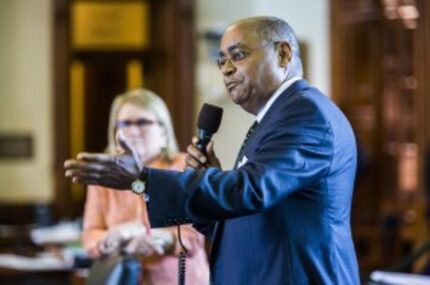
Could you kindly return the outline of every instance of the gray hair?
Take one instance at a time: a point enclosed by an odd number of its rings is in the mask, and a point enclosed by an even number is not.
[[[294,76],[303,76],[303,69],[302,62],[300,56],[300,52],[299,43],[296,36],[294,31],[289,24],[285,21],[279,18],[270,16],[257,16],[255,17],[251,17],[240,20],[234,23],[238,25],[251,25],[256,34],[258,38],[266,43],[273,43],[283,41],[287,42],[290,46],[292,51],[291,70],[294,74]]]
[[[162,99],[152,91],[145,89],[136,89],[116,96],[112,104],[110,112],[108,131],[108,145],[106,151],[109,153],[113,153],[117,150],[116,135],[116,122],[120,109],[124,104],[129,103],[152,112],[157,118],[166,131],[167,141],[167,145],[165,151],[165,158],[171,160],[178,154],[178,147],[176,138],[174,132],[171,117],[167,107]]]

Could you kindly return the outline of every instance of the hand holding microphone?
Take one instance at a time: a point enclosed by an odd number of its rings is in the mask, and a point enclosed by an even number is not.
[[[202,169],[210,167],[214,167],[221,168],[220,162],[214,151],[214,142],[211,141],[212,135],[218,131],[222,117],[223,109],[213,105],[208,104],[204,104],[199,114],[198,121],[198,136],[193,138],[192,144],[187,147],[187,153],[185,161],[188,168],[198,169]]]

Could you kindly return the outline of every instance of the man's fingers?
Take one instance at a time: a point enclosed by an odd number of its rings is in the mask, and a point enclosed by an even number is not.
[[[78,183],[90,185],[100,185],[101,182],[103,182],[100,175],[93,173],[89,174],[75,171],[72,171],[68,170],[66,174],[67,177],[71,177],[73,183]]]
[[[192,157],[198,161],[202,164],[205,164],[207,161],[207,159],[203,153],[194,145],[190,145],[187,147],[187,151],[188,155]]]
[[[218,158],[215,153],[214,148],[214,141],[211,140],[208,144],[206,149],[209,163],[211,166],[221,168],[220,162]]]
[[[211,157],[215,157],[214,150],[214,142],[212,139],[208,144],[206,148],[207,155]]]
[[[187,168],[198,169],[204,168],[206,163],[208,162],[208,159],[202,151],[196,147],[197,141],[198,143],[198,138],[193,136],[192,140],[192,144],[187,147],[187,154],[185,160]]]
[[[203,164],[202,164],[193,157],[188,154],[187,154],[185,158],[185,162],[187,167],[195,169],[199,169],[203,167]]]
[[[133,148],[131,146],[127,141],[122,132],[123,131],[118,131],[116,135],[116,139],[121,148],[126,152],[133,152]]]
[[[63,165],[63,167],[67,169],[67,168],[71,168],[75,161],[74,159],[69,159],[65,161]]]
[[[108,154],[102,153],[90,153],[82,152],[77,155],[77,159],[82,161],[91,162],[98,162],[102,163],[111,162],[112,160],[112,156]]]
[[[116,138],[121,148],[127,153],[133,154],[132,155],[139,169],[142,169],[143,167],[141,160],[136,150],[129,144],[125,138],[124,133],[123,135],[122,131],[118,131],[117,134]]]
[[[102,175],[105,175],[105,177],[109,177],[108,173],[103,165],[96,163],[91,163],[74,160],[75,161],[67,161],[65,165],[66,170],[65,175],[66,177],[71,178],[73,183],[92,184],[97,185],[101,185],[101,183],[106,183],[105,179],[102,179]]]
[[[66,170],[66,177],[71,177],[76,176],[68,170],[77,170],[80,172],[88,172],[101,173],[106,171],[108,165],[114,161],[114,157],[106,154],[100,153],[79,153],[76,159],[65,160],[64,167]],[[81,179],[73,179],[74,183]],[[83,181],[78,183],[84,183]]]
[[[85,162],[77,160],[68,160],[67,162],[66,160],[65,167],[67,169],[77,169],[81,171],[101,172],[102,172],[106,169],[105,168],[102,164],[98,163],[95,163]]]
[[[90,172],[82,171],[78,169],[70,169],[66,171],[66,177],[73,177],[98,179],[101,179],[102,176],[99,173],[95,172]]]

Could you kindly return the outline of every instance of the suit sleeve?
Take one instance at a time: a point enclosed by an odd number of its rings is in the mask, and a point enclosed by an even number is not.
[[[301,103],[300,108],[290,108],[288,115],[281,116],[270,125],[271,132],[266,131],[251,158],[245,165],[238,169],[229,171],[224,171],[214,168],[210,168],[206,170],[188,170],[183,173],[151,169],[149,170],[148,185],[150,200],[148,208],[151,224],[156,227],[168,224],[192,222],[197,224],[255,214],[271,207],[290,194],[305,188],[319,180],[327,173],[330,167],[333,149],[333,135],[330,126],[318,109],[312,102]]]

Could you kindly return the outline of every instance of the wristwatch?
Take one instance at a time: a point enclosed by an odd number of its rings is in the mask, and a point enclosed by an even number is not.
[[[148,175],[148,169],[145,167],[144,167],[141,172],[138,178],[132,183],[131,188],[132,192],[139,195],[143,195],[145,199],[145,201],[148,201],[149,200],[149,196],[147,195],[147,191],[146,186]]]
[[[146,188],[146,182],[143,181],[138,178],[132,183],[131,188],[134,193],[139,194],[143,194],[145,192]]]

